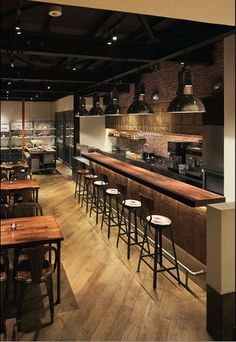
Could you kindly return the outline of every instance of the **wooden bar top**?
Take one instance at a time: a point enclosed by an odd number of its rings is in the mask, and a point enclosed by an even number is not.
[[[40,187],[36,179],[27,179],[25,180],[13,180],[10,184],[10,181],[6,180],[5,181],[1,181],[0,186],[1,190],[9,191],[14,190],[21,190],[30,188],[33,189],[39,189]]]
[[[28,169],[29,167],[27,163],[25,162],[21,163],[1,163],[0,166],[1,169],[10,170],[14,169],[15,167],[19,167],[19,166],[23,168],[27,168]]]
[[[27,244],[44,243],[60,241],[64,239],[62,234],[54,217],[52,216],[37,216],[35,217],[25,217],[21,218],[1,219],[1,233],[0,246],[9,248]],[[11,226],[12,222],[16,224],[16,230],[14,231],[11,230]]]
[[[128,163],[96,152],[91,152],[82,154],[82,156],[93,162],[94,162],[111,170],[131,179],[139,183],[159,192],[192,207],[198,207],[213,203],[225,202],[225,198],[222,196],[188,184],[182,182],[159,174]]]

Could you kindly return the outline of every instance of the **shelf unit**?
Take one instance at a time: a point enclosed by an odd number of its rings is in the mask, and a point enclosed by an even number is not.
[[[21,159],[22,147],[22,121],[14,121],[10,122],[1,122],[1,162],[12,161],[16,161]],[[43,121],[25,121],[25,144],[29,143],[33,139],[42,140],[44,144],[46,144],[55,148],[56,138],[55,132],[56,134],[55,122],[50,120]]]
[[[66,111],[64,112],[60,112],[56,113],[56,124],[57,132],[56,130],[57,135],[56,139],[57,153],[57,158],[65,163],[70,166],[72,165],[72,160],[74,148],[74,118],[73,111]]]

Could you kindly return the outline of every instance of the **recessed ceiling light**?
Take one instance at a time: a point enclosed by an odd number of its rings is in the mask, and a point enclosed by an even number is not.
[[[17,31],[17,35],[21,35],[21,31]]]
[[[9,80],[7,84],[10,85],[11,84],[11,80],[10,82]]]
[[[20,26],[18,25],[16,25],[15,28],[16,30],[20,30]]]
[[[58,17],[62,15],[62,7],[57,5],[52,5],[54,6],[50,6],[48,14],[53,17]]]
[[[76,67],[73,67],[72,70],[75,71],[77,70]]]
[[[107,45],[112,45],[112,41],[108,40],[110,41],[107,41]]]
[[[37,94],[34,96],[37,98],[40,96]]]
[[[115,41],[117,41],[118,38],[115,34],[113,37],[112,35],[112,40]]]
[[[32,101],[33,99],[31,96],[30,100]]]
[[[50,89],[51,87],[52,86],[47,86],[47,89]]]

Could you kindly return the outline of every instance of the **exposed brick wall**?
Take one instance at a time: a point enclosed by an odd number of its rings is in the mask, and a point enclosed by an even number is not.
[[[167,107],[176,94],[178,73],[181,69],[181,64],[172,62],[164,62],[160,64],[160,72],[150,74],[145,74],[141,77],[145,84],[146,92],[146,101],[152,106],[154,113],[152,116],[139,116],[125,115],[122,117],[106,117],[106,128],[114,128],[122,130],[136,130],[161,132],[200,135],[202,134],[202,114],[173,114],[167,113]],[[193,84],[194,94],[198,97],[203,98],[211,95],[211,86],[214,81],[218,79],[223,79],[223,41],[215,43],[213,53],[214,65],[192,65],[191,68],[193,75]],[[132,86],[129,93],[120,95],[119,102],[123,113],[126,113],[128,107],[132,101],[134,94],[134,87]],[[151,94],[155,85],[158,89],[160,94],[160,99],[156,102],[151,99]]]
[[[118,137],[117,140],[117,146],[123,149],[127,149],[133,152],[141,152],[146,142],[149,146],[149,152],[151,152],[162,157],[168,158],[168,141],[183,142],[189,142],[198,143],[202,141],[202,137],[198,135],[179,134],[167,133],[159,133],[157,136],[156,134],[144,133],[145,140],[130,140],[126,138]]]

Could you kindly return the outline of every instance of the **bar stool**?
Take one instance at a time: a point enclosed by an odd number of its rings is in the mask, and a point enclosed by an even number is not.
[[[94,181],[93,184],[93,188],[91,201],[90,214],[90,218],[93,210],[96,214],[96,224],[98,224],[98,215],[103,213],[103,208],[105,204],[104,199],[104,190],[108,184],[108,178],[106,174],[101,174],[101,180]]]
[[[82,195],[81,207],[83,207],[83,204],[86,203],[86,212],[88,212],[88,207],[90,202],[91,204],[92,196],[92,189],[94,180],[98,178],[99,177],[95,174],[95,170],[92,168],[90,168],[89,173],[84,175],[84,184],[83,188]]]
[[[85,168],[88,166],[85,163],[81,162],[81,166],[77,171],[76,181],[74,197],[76,200],[76,196],[78,196],[78,203],[80,203],[80,199],[82,198],[82,193],[84,186],[84,176],[89,173],[89,170]]]
[[[137,210],[141,208],[141,202],[137,200],[131,199],[126,199],[122,201],[122,205],[120,222],[118,234],[117,239],[117,248],[118,246],[120,237],[127,245],[127,258],[130,259],[130,247],[133,245],[141,245],[141,242],[138,241],[138,237],[137,214]],[[125,226],[125,230],[122,226],[122,220],[124,220]],[[132,230],[132,213],[133,215],[134,222]],[[126,218],[125,208],[128,212],[128,218]]]
[[[153,289],[156,289],[157,277],[157,273],[166,271],[177,280],[180,285],[180,279],[175,247],[174,238],[172,228],[172,224],[171,220],[167,217],[160,215],[152,214],[154,210],[154,203],[153,199],[140,194],[141,201],[143,209],[150,213],[144,218],[144,232],[142,245],[140,253],[139,261],[137,270],[139,273],[141,261],[144,261],[153,271]],[[163,229],[169,229],[172,246],[174,259],[173,267],[165,267],[163,264],[163,257],[165,257],[170,261],[164,254],[162,248],[162,233]],[[154,236],[154,253],[147,252],[147,251],[144,247],[145,242],[148,243],[148,228]],[[153,266],[144,259],[148,257],[152,257],[154,261]],[[176,269],[177,277],[170,271]],[[160,268],[157,267],[159,263]],[[154,229],[153,233],[151,229]]]
[[[110,231],[111,227],[119,227],[119,225],[123,223],[121,222],[120,224],[119,203],[121,198],[121,196],[123,200],[127,192],[127,186],[123,184],[119,183],[117,183],[117,188],[111,188],[105,189],[104,198],[104,203],[102,219],[101,224],[101,230],[103,227],[104,222],[107,225],[108,229],[108,238],[110,238]],[[116,213],[113,212],[115,211],[112,207],[112,200],[116,201],[115,202]],[[122,224],[125,225],[125,223]]]

